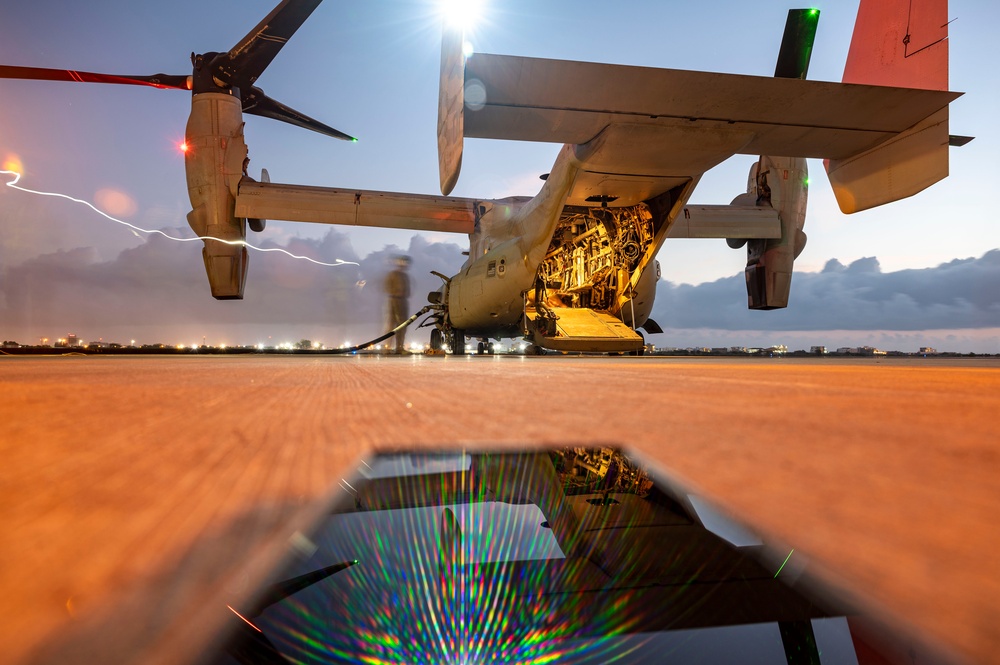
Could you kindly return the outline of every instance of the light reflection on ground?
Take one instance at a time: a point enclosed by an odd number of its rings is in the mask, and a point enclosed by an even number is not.
[[[220,662],[364,663],[370,665],[413,663],[579,663],[704,662],[708,663],[789,662],[864,663],[857,654],[877,651],[861,617],[827,597],[805,591],[802,562],[777,579],[791,557],[765,546],[755,534],[732,521],[706,501],[655,479],[643,465],[614,448],[568,448],[543,452],[504,454],[476,453],[383,455],[363,462],[358,478],[342,485],[343,498],[310,538],[315,546],[300,552],[258,603],[233,620],[234,639]]]

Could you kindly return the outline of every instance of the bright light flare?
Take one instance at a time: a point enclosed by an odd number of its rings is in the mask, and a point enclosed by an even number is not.
[[[135,214],[138,208],[136,201],[130,196],[122,191],[109,188],[104,188],[97,191],[94,198],[96,205],[110,214],[117,217],[129,217]]]
[[[181,153],[186,154],[189,152],[190,148],[189,144],[185,141],[182,141],[177,144],[178,149]]]
[[[4,159],[1,170],[19,175],[24,173],[23,165],[19,157],[14,154],[8,154]]]
[[[466,31],[469,31],[476,26],[482,16],[482,0],[440,0],[440,7],[441,14],[446,23],[451,26],[461,28]]]

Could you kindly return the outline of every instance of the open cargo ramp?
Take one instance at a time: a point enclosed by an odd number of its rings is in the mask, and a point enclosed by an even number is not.
[[[550,307],[549,309],[556,317],[555,323],[556,335],[545,335],[533,322],[540,316],[537,312],[529,310],[526,314],[531,325],[533,343],[544,348],[560,351],[610,353],[635,351],[643,348],[644,342],[642,337],[619,319],[606,312],[586,308]]]

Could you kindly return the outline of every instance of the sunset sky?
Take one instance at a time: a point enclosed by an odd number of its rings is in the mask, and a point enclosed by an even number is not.
[[[1000,6],[990,0],[951,0],[951,89],[967,93],[951,106],[951,133],[977,136],[967,147],[951,150],[951,177],[913,198],[852,216],[840,214],[819,162],[810,162],[809,244],[797,262],[788,312],[746,312],[742,272],[746,256],[718,241],[669,241],[658,256],[664,271],[654,316],[668,332],[650,339],[660,346],[785,344],[872,345],[910,350],[927,345],[958,351],[1000,352],[1000,251],[996,209],[999,143],[995,128],[1000,80],[992,30],[1000,18]],[[468,240],[464,236],[274,223],[247,240],[327,260],[356,260],[361,266],[323,267],[273,254],[253,254],[243,303],[212,301],[197,245],[137,234],[75,203],[0,188],[0,338],[29,343],[74,332],[84,338],[251,343],[281,336],[337,342],[344,337],[379,333],[381,299],[376,286],[392,253],[403,250],[414,255],[415,311],[436,282],[426,271],[458,272]],[[320,6],[257,82],[271,97],[361,139],[344,143],[270,120],[246,117],[252,174],[266,166],[274,182],[437,194],[436,126],[441,4],[433,0],[329,0]],[[185,92],[121,86],[2,80],[0,84],[0,166],[23,172],[22,187],[81,198],[134,225],[191,235],[184,218],[189,209],[180,143],[191,99]],[[486,0],[469,41],[481,52],[759,75],[772,75],[789,2],[697,2],[562,0]],[[228,49],[273,8],[275,0],[180,0],[160,3],[108,0],[85,3],[37,0],[0,6],[0,63],[123,74],[190,73],[189,53]],[[536,193],[558,150],[557,145],[468,140],[461,179],[453,195],[486,198]],[[841,77],[858,1],[815,2],[822,12],[809,78],[836,81]],[[744,190],[751,157],[735,157],[705,176],[692,203],[726,203]]]

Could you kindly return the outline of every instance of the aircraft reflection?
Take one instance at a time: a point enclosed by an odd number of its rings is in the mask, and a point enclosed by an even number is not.
[[[246,610],[232,607],[232,637],[214,662],[231,663],[610,663],[845,663],[940,662],[940,655],[879,625],[811,579],[801,556],[766,545],[757,535],[713,508],[710,503],[651,473],[641,462],[614,448],[563,448],[546,452],[421,454],[383,454],[363,464],[357,479],[343,485],[342,499],[309,537],[316,547],[300,552]]]

